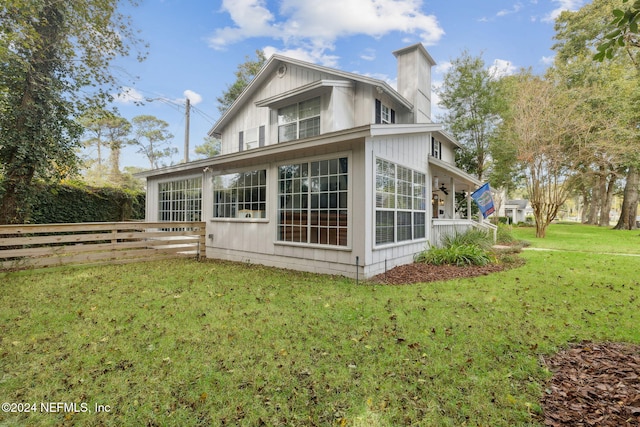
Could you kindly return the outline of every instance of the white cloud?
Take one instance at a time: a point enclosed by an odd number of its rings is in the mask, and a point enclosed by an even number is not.
[[[489,67],[489,71],[493,76],[497,78],[515,74],[517,67],[515,67],[511,61],[499,59],[493,61],[493,65]]]
[[[445,61],[447,62],[438,63],[434,68],[434,73],[440,74],[444,74],[452,67],[452,63],[449,61]]]
[[[187,97],[190,101],[191,105],[196,105],[202,102],[202,98],[203,99],[201,95],[191,90],[186,89],[183,93],[185,97],[185,98],[181,99],[179,103],[186,102]]]
[[[542,19],[543,22],[554,22],[559,15],[564,11],[575,11],[579,9],[583,4],[585,0],[551,0],[555,3],[558,3],[560,6],[553,10]]]
[[[267,37],[282,41],[288,50],[296,51],[309,50],[311,58],[318,58],[324,63],[331,62],[331,56],[324,57],[324,52],[333,50],[335,41],[340,38],[357,34],[366,35],[377,38],[393,32],[398,32],[418,36],[425,45],[432,45],[438,42],[444,33],[435,16],[423,13],[423,0],[324,0],[320,2],[311,2],[296,0],[280,0],[278,10],[269,10],[266,0],[223,0],[222,11],[229,14],[235,25],[217,29],[209,39],[209,45],[215,49],[222,49],[241,40],[256,37]]]
[[[519,12],[523,7],[524,6],[520,3],[516,3],[513,7],[512,9],[506,9],[500,10],[497,14],[498,17],[500,17]]]
[[[277,54],[307,62],[320,64],[329,67],[336,67],[338,62],[338,58],[337,56],[326,53],[326,48],[308,45],[310,46],[287,49],[278,49],[272,46],[267,46],[262,49],[268,59],[270,57],[274,54]]]
[[[372,61],[376,59],[376,52],[375,50],[371,48],[367,48],[361,53],[360,58],[367,61]]]
[[[125,104],[130,104],[144,101],[145,97],[138,91],[134,88],[130,87],[123,87],[120,93],[114,95],[114,101],[118,103]]]
[[[555,56],[551,55],[553,56],[544,56],[541,58],[541,62],[546,65],[552,65],[555,59]]]

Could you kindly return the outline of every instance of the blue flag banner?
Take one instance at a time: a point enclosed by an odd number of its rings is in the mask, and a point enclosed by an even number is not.
[[[485,184],[471,194],[471,196],[478,205],[480,210],[482,214],[485,219],[495,211],[494,205],[489,185],[489,183],[485,183]]]

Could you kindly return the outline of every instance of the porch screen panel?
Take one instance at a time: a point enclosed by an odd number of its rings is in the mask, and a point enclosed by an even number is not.
[[[191,178],[159,183],[158,188],[158,198],[159,202],[158,211],[158,221],[200,221],[202,208],[202,178]]]
[[[280,166],[279,171],[279,211],[278,240],[282,241],[325,245],[342,246],[347,246],[348,218],[348,158],[337,158],[290,165]]]

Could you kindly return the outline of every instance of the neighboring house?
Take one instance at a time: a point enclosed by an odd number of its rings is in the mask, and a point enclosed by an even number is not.
[[[526,216],[532,213],[528,206],[528,200],[518,199],[520,200],[507,200],[501,210],[500,216],[510,218],[511,223],[514,224],[522,223],[526,222]]]
[[[211,130],[210,134],[221,138],[221,155],[139,174],[147,179],[147,221],[204,220],[207,225],[207,257],[256,263],[300,270],[350,276],[370,277],[398,265],[412,262],[414,255],[432,244],[438,244],[441,234],[480,225],[469,219],[457,219],[455,193],[469,194],[482,183],[455,166],[455,150],[460,145],[437,124],[431,121],[431,67],[436,64],[420,43],[394,52],[398,63],[397,91],[383,81],[276,55],[271,57],[245,90]]]

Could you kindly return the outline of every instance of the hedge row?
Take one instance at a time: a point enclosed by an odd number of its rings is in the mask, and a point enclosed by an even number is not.
[[[29,222],[34,224],[57,223],[106,222],[115,222],[133,220],[144,220],[145,214],[145,193],[140,191],[126,190],[118,188],[104,187],[91,187],[81,183],[42,186],[37,186],[35,201],[31,213]]]

